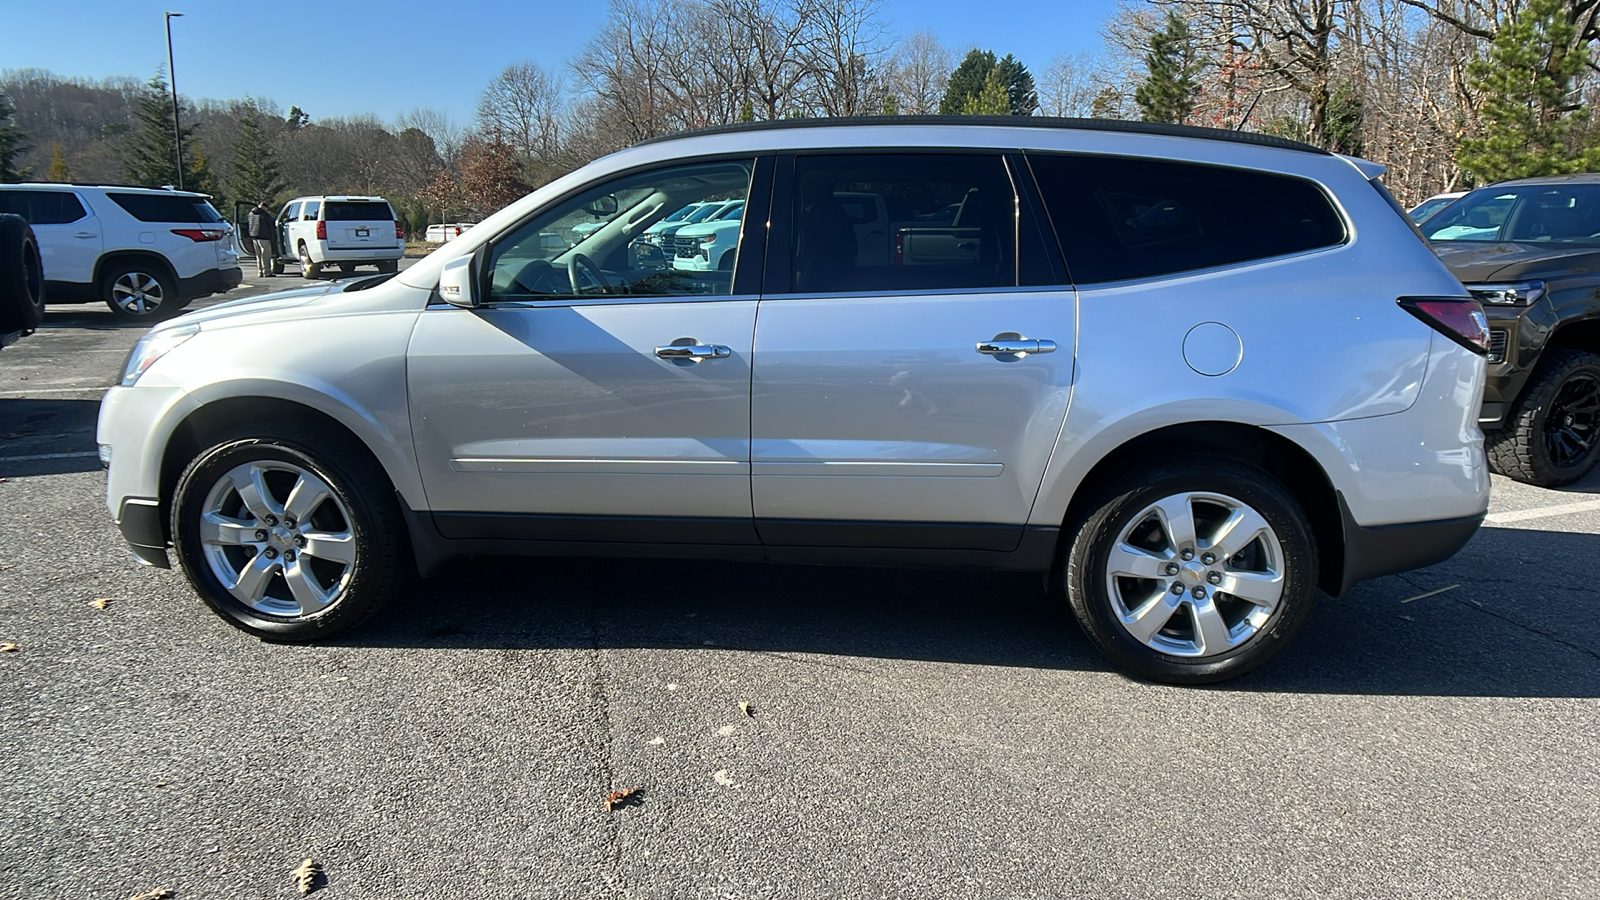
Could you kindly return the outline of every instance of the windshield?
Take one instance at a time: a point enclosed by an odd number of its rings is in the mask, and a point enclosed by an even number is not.
[[[1424,235],[1432,241],[1515,242],[1600,245],[1600,184],[1560,184],[1556,185],[1528,185],[1484,188],[1469,194],[1426,221],[1423,226]]]

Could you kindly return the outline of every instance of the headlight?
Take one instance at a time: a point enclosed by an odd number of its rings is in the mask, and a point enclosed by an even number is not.
[[[132,386],[147,369],[163,356],[200,332],[199,325],[186,325],[149,332],[138,341],[128,357],[120,383],[124,386]]]
[[[1528,306],[1540,299],[1546,293],[1546,286],[1543,281],[1534,280],[1522,282],[1501,284],[1477,284],[1468,286],[1469,292],[1483,304],[1495,306]]]

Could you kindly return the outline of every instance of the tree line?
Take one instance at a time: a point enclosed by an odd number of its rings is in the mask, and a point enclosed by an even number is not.
[[[1600,169],[1600,128],[1589,112],[1600,82],[1591,50],[1600,32],[1600,0],[1122,0],[1103,24],[1099,53],[1057,57],[1035,72],[1013,55],[988,48],[950,48],[925,30],[894,38],[878,0],[692,0],[682,3],[610,0],[603,25],[569,62],[511,62],[483,89],[472,121],[458,124],[437,110],[415,109],[388,123],[366,115],[323,118],[261,98],[196,102],[180,97],[182,133],[173,133],[172,99],[164,76],[86,81],[32,69],[0,72],[0,179],[176,184],[180,177],[173,144],[183,144],[183,185],[216,196],[218,207],[300,194],[357,193],[386,195],[413,232],[431,221],[474,220],[601,155],[642,140],[691,128],[772,119],[872,115],[1044,115],[1148,120],[1272,133],[1387,163],[1386,184],[1404,201],[1509,177]]]

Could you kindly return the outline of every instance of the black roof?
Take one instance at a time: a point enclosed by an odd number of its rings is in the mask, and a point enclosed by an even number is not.
[[[1578,173],[1576,174],[1528,177],[1497,182],[1489,186],[1495,187],[1531,185],[1588,184],[1600,184],[1600,173]]]
[[[647,139],[637,145],[646,145],[696,136],[798,128],[901,125],[930,125],[964,127],[1019,127],[1119,132],[1201,139],[1257,145],[1327,155],[1329,151],[1300,142],[1265,134],[1204,127],[1120,120],[1026,116],[926,116],[886,116],[789,119],[721,125],[689,130]]]

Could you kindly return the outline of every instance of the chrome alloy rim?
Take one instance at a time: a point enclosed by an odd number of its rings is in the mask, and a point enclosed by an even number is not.
[[[1170,495],[1151,504],[1134,516],[1112,546],[1104,573],[1114,613],[1122,627],[1138,642],[1165,655],[1197,658],[1210,657],[1235,649],[1257,635],[1280,605],[1284,589],[1283,548],[1268,522],[1255,510],[1237,499],[1222,494],[1195,492]]]
[[[282,461],[257,461],[238,465],[219,479],[206,496],[200,522],[200,538],[208,568],[234,598],[257,612],[280,617],[313,615],[335,604],[352,579],[357,556],[348,512],[324,480],[302,467]]]
[[[118,307],[129,313],[140,315],[151,313],[160,307],[164,299],[164,292],[159,281],[147,273],[138,271],[130,271],[119,276],[112,282],[112,300]]]

